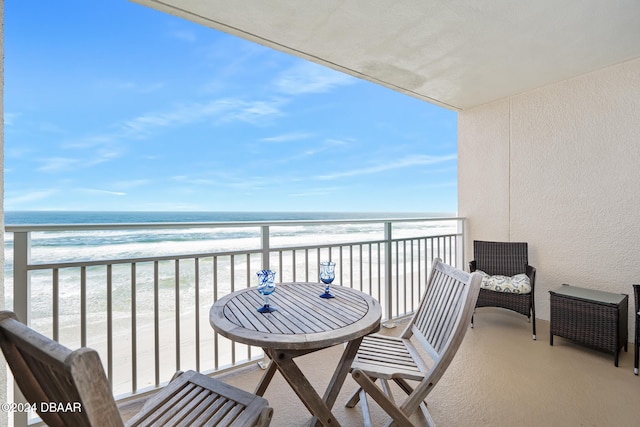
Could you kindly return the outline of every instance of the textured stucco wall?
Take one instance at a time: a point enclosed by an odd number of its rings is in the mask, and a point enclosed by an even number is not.
[[[488,240],[509,241],[509,157],[509,102],[492,103],[484,108],[477,108],[458,115],[458,132],[459,148],[458,152],[459,196],[459,214],[468,218],[467,231],[477,240]],[[466,244],[465,246],[472,249],[472,245]]]
[[[459,113],[459,214],[469,218],[467,257],[472,260],[472,239],[529,241],[530,263],[538,269],[536,285],[536,313],[538,318],[549,319],[549,290],[566,283],[630,295],[629,334],[633,334],[632,311],[633,301],[631,284],[640,282],[640,226],[638,222],[640,205],[640,60],[634,60],[467,111]]]

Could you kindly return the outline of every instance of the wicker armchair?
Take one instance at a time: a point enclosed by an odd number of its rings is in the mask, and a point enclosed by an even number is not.
[[[634,284],[633,287],[634,291],[635,307],[635,320],[634,359],[634,374],[638,375],[639,371],[640,331],[640,284]]]
[[[534,298],[536,269],[528,264],[528,247],[526,242],[506,242],[474,241],[474,260],[469,263],[470,272],[480,270],[490,275],[496,275],[513,276],[517,274],[525,273],[529,278],[532,291],[528,294],[519,294],[493,291],[481,288],[476,307],[499,307],[514,311],[526,316],[532,324],[532,339],[536,339],[535,307]]]

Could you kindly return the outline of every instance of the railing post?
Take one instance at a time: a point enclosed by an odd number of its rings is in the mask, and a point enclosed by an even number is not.
[[[270,260],[270,250],[269,233],[270,233],[268,224],[261,226],[261,240],[262,262],[262,269],[269,270],[270,263],[269,258]]]
[[[31,232],[14,232],[13,269],[13,299],[14,297],[13,310],[20,321],[28,325],[30,324],[30,290],[31,286],[30,279],[30,274],[27,269],[31,256]]]
[[[393,305],[392,296],[393,295],[392,288],[393,281],[392,279],[393,271],[392,240],[392,222],[385,222],[384,225],[385,255],[385,303],[386,307],[385,308],[387,316],[387,320],[391,320],[393,317],[393,313],[392,309]]]
[[[466,271],[465,260],[465,219],[457,219],[457,230],[459,242],[457,246],[457,251],[456,258],[458,265],[457,267],[461,269]]]
[[[264,270],[268,270],[270,265],[270,243],[269,239],[270,235],[270,227],[267,225],[261,225],[261,233],[262,269]],[[257,363],[262,370],[266,370],[270,362],[270,361],[266,354],[263,354],[263,359]]]
[[[20,321],[28,325],[30,324],[30,290],[31,292],[30,274],[27,268],[31,259],[31,232],[14,232],[13,271],[13,310]],[[28,412],[22,411],[14,412],[14,426],[27,426],[28,422]],[[23,396],[17,384],[14,381],[14,403],[26,403],[26,399]]]

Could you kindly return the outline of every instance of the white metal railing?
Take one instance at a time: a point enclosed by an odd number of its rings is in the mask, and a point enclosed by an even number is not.
[[[349,286],[370,294],[381,302],[385,320],[411,313],[416,308],[433,260],[436,256],[453,265],[463,268],[464,218],[459,218],[393,219],[196,223],[46,225],[8,225],[5,230],[13,235],[13,294],[8,296],[18,317],[42,333],[70,347],[88,346],[98,350],[115,394],[121,397],[138,394],[159,387],[177,370],[193,369],[208,372],[230,368],[262,357],[262,350],[232,342],[214,333],[208,323],[208,310],[212,303],[229,292],[254,285],[255,270],[270,268],[277,271],[277,281],[317,281],[319,261],[329,259],[337,262],[335,285]],[[255,237],[236,248],[197,250],[192,253],[166,253],[132,257],[111,257],[87,252],[84,260],[40,260],[32,252],[32,237],[49,232],[73,234],[91,231],[136,230],[212,230],[238,229],[255,229]],[[367,233],[354,240],[346,230],[367,227]],[[306,232],[297,235],[302,226]]]

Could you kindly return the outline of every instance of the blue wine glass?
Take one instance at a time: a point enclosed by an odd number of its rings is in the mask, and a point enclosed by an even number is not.
[[[276,272],[272,270],[261,270],[257,272],[258,279],[259,281],[257,289],[264,297],[265,301],[263,306],[257,309],[258,312],[263,313],[271,313],[277,309],[269,304],[269,295],[275,291],[276,285],[274,282]]]
[[[325,292],[319,296],[322,298],[334,298],[334,295],[330,293],[330,285],[335,278],[335,267],[336,263],[331,261],[324,261],[320,263],[320,279],[325,285]]]

